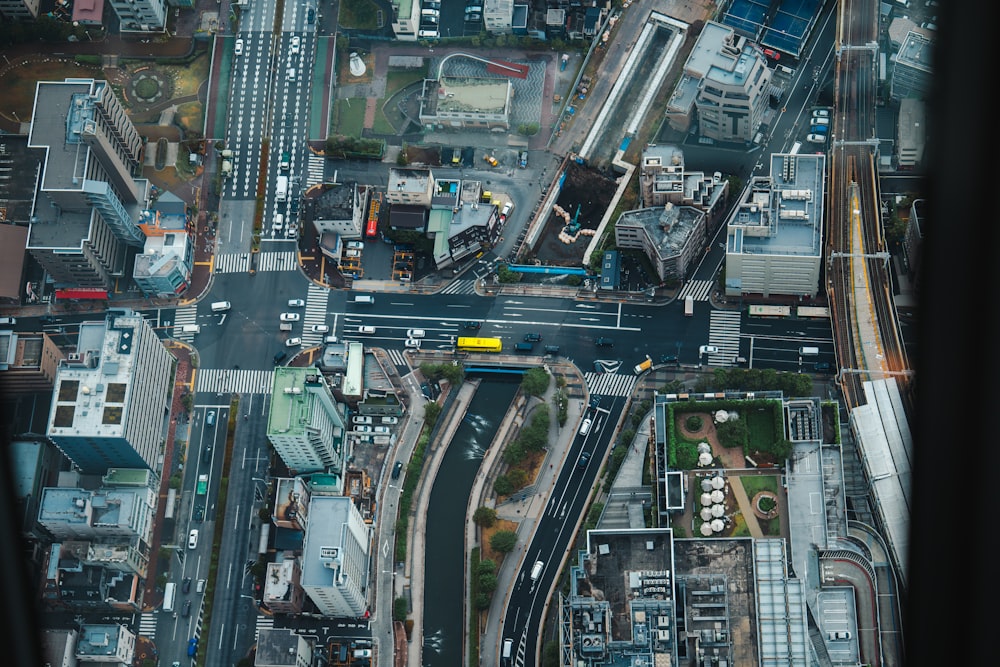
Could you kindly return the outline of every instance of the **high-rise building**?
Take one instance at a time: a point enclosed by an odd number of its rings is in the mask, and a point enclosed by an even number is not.
[[[302,551],[302,587],[321,615],[339,617],[361,617],[367,608],[364,590],[368,589],[368,568],[370,555],[371,527],[365,524],[352,498],[315,496],[310,501],[311,520],[306,530]]]
[[[341,474],[346,458],[344,450],[345,422],[332,393],[321,373],[315,368],[291,367],[279,367],[275,371],[272,398],[268,423],[267,437],[287,467],[295,474],[317,471],[326,471]]]
[[[167,0],[110,0],[110,4],[119,20],[121,32],[162,32],[166,30],[167,12]]]
[[[57,373],[47,435],[83,473],[102,474],[112,467],[157,469],[165,415],[170,405],[174,358],[142,316],[127,309],[110,309],[104,321],[82,322],[79,327],[77,351],[61,362]]]
[[[5,330],[0,332],[0,394],[9,395],[51,391],[55,380],[58,364],[65,356],[48,334],[42,333],[21,333]]]
[[[138,178],[142,164],[144,142],[108,82],[89,79],[68,79],[62,82],[37,82],[28,146],[45,150],[30,228],[27,249],[55,281],[56,286],[112,288],[115,278],[127,276],[130,259],[145,242],[145,236],[136,223],[149,198],[150,186],[146,179]]]

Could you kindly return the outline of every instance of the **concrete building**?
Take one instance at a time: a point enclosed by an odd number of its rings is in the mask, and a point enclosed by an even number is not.
[[[392,0],[391,5],[393,9],[393,16],[392,27],[395,38],[401,41],[416,41],[419,27],[420,7],[420,0]]]
[[[0,330],[0,394],[9,396],[42,392],[51,392],[54,385],[58,364],[66,357],[47,333],[19,333],[8,330]]]
[[[427,228],[428,234],[434,241],[433,253],[435,264],[438,269],[446,268],[486,248],[493,247],[498,241],[503,228],[498,207],[491,202],[482,202],[483,184],[478,181],[438,181],[437,189],[440,195],[436,197],[430,213]]]
[[[386,199],[392,204],[414,205],[429,208],[434,194],[434,178],[430,169],[410,168],[390,168],[389,172]]]
[[[489,33],[494,34],[511,34],[512,30],[512,21],[514,6],[513,0],[484,0],[482,16],[485,30]]]
[[[624,212],[615,224],[615,234],[616,244],[619,249],[639,249],[648,257],[661,282],[683,281],[694,268],[698,260],[703,256],[707,238],[707,225],[705,213],[692,206],[676,206],[668,201],[664,206],[647,208]]]
[[[722,178],[721,171],[710,174],[700,171],[688,171],[685,166],[683,151],[676,145],[647,145],[643,152],[640,168],[640,196],[643,207],[655,207],[670,203],[697,207],[705,213],[709,222],[709,229],[714,229],[722,214],[728,191],[728,181]]]
[[[771,154],[770,175],[755,177],[744,192],[728,222],[726,257],[726,296],[737,297],[751,295],[767,298],[774,296],[814,297],[819,291],[819,278],[823,257],[823,211],[825,172],[825,156],[821,154]]]
[[[55,282],[56,287],[88,287],[112,289],[116,278],[127,277],[132,255],[145,244],[145,237],[136,223],[149,198],[150,183],[136,176],[142,169],[144,142],[106,81],[68,79],[62,82],[41,82],[37,83],[28,146],[45,150],[27,246],[28,250]]]
[[[76,351],[60,362],[46,434],[83,473],[102,474],[112,467],[158,469],[165,415],[169,409],[174,375],[173,358],[144,317],[127,309],[108,310],[105,321],[80,323]]]
[[[41,647],[43,663],[47,667],[76,667],[77,663],[75,652],[78,634],[75,629],[64,630],[46,629],[41,631]]]
[[[899,112],[897,124],[896,161],[899,170],[912,170],[922,166],[926,139],[925,105],[921,100],[914,98],[905,98],[899,101]]]
[[[361,239],[364,233],[367,212],[370,206],[378,207],[379,201],[373,201],[374,187],[352,183],[345,183],[332,186],[325,186],[319,196],[306,199],[305,220],[315,228],[321,252],[331,260],[339,263],[344,246],[343,240]]]
[[[121,33],[140,33],[163,32],[167,30],[167,0],[107,0],[120,22]]]
[[[40,439],[36,440],[13,440],[6,449],[11,471],[11,495],[18,509],[11,518],[21,523],[21,530],[28,543],[35,543],[49,537],[37,524],[41,499],[44,489],[56,483],[58,472],[65,460],[56,448]]]
[[[144,575],[115,570],[99,565],[90,564],[87,559],[91,549],[91,542],[70,540],[51,544],[47,550],[43,570],[43,586],[41,596],[43,603],[76,610],[117,611],[130,614],[141,610],[142,604]]]
[[[302,569],[298,559],[292,554],[286,553],[283,557],[272,563],[268,563],[264,581],[262,604],[273,613],[284,614],[297,614],[302,611],[305,599],[305,593],[301,585]]]
[[[314,496],[310,504],[311,520],[305,534],[302,562],[302,587],[322,616],[361,618],[367,609],[365,592],[368,588],[368,575],[372,532],[350,498]]]
[[[132,276],[139,289],[148,297],[170,298],[183,294],[189,286],[194,262],[194,242],[188,231],[188,223],[185,202],[168,191],[158,198],[153,208],[142,212],[138,225],[146,237],[142,253],[136,257]]]
[[[756,45],[730,27],[708,20],[684,65],[684,70],[675,90],[667,102],[666,114],[672,127],[681,131],[688,131],[693,123],[698,123],[698,132],[701,137],[728,143],[750,143],[768,110],[771,72],[767,67],[766,58]]]
[[[275,371],[267,432],[268,439],[287,467],[295,474],[316,471],[325,471],[341,474],[347,457],[344,444],[345,426],[344,417],[322,375],[316,368],[292,367],[277,367]]]
[[[133,662],[136,646],[136,635],[132,634],[124,625],[102,624],[86,624],[81,626],[80,637],[76,650],[76,656],[81,664],[98,664],[125,667],[130,667]]]
[[[0,0],[0,15],[9,20],[24,21],[31,21],[37,19],[39,15],[41,0]]]
[[[312,667],[313,645],[304,637],[287,628],[262,628],[259,632],[254,663],[254,667]]]
[[[895,100],[910,98],[926,100],[930,93],[932,86],[934,52],[932,40],[922,31],[910,30],[906,35],[895,56],[889,96]]]
[[[424,80],[419,116],[420,123],[430,129],[444,128],[459,129],[510,129],[511,108],[513,97],[513,87],[509,78],[442,77],[436,80],[430,79]]]

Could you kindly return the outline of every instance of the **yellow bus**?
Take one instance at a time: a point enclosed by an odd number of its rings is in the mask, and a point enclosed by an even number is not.
[[[499,353],[502,349],[502,341],[498,338],[486,338],[458,337],[456,345],[457,349],[461,351],[480,352],[494,352]]]

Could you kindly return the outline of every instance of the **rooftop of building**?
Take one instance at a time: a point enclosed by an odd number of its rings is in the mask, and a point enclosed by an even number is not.
[[[312,220],[325,221],[354,220],[354,203],[357,197],[364,197],[369,189],[367,185],[359,185],[354,182],[347,182],[334,185],[325,185],[318,196],[309,198],[310,205],[307,209]]]
[[[117,655],[119,648],[119,642],[123,630],[122,626],[111,624],[88,624],[81,626],[80,637],[76,651],[77,657],[86,658]]]
[[[29,146],[44,149],[46,153],[45,166],[41,185],[42,189],[63,190],[81,190],[87,173],[87,162],[92,156],[89,148],[79,136],[93,119],[96,112],[93,97],[107,82],[88,79],[67,79],[60,82],[43,81],[36,84],[36,91],[29,134]]]
[[[823,190],[825,178],[825,156],[821,154],[796,154],[771,154],[770,175],[755,178],[747,192],[746,199],[738,205],[729,223],[734,232],[728,235],[728,252],[761,255],[806,256],[818,256],[822,251]]]
[[[262,628],[259,632],[256,648],[255,665],[261,665],[274,666],[279,665],[293,667],[299,664],[300,636],[290,629],[284,628]]]
[[[35,197],[37,176],[45,156],[45,151],[38,148],[29,148],[27,136],[5,135],[0,140],[0,171],[4,176],[0,181],[0,201],[4,202],[3,210],[0,214],[0,223],[16,223],[25,224],[29,222]]]
[[[679,206],[668,203],[664,206],[651,207],[624,212],[619,219],[617,225],[642,227],[661,257],[668,257],[678,254],[687,243],[692,233],[704,216],[703,212],[691,206]]]
[[[314,391],[328,391],[320,371],[313,367],[298,367],[280,366],[275,368],[268,425],[268,436],[305,436],[312,432],[313,413],[318,407]]]
[[[914,29],[907,32],[896,55],[895,66],[906,65],[913,68],[918,69],[930,74],[933,70],[934,58],[933,42],[922,30]]]
[[[147,237],[142,253],[135,256],[134,275],[139,276],[147,276],[168,275],[178,262],[183,262],[189,252],[188,248],[193,242],[186,232],[172,232],[157,236]]]
[[[134,347],[137,337],[143,333],[154,334],[142,331],[148,325],[140,315],[131,311],[111,311],[105,321],[82,322],[79,326],[76,358],[70,357],[62,362],[57,372],[55,400],[50,419],[48,436],[83,436],[106,437],[122,434],[131,398],[131,387],[134,383],[137,363]]]
[[[38,520],[43,523],[58,522],[68,524],[98,526],[102,525],[117,526],[127,522],[139,503],[138,491],[126,489],[105,489],[97,493],[77,488],[45,487],[42,491]]]
[[[265,604],[269,602],[280,601],[286,602],[290,600],[294,587],[294,576],[297,563],[292,559],[285,559],[280,561],[268,564],[265,579],[263,597]]]
[[[432,116],[443,114],[501,114],[508,110],[511,96],[512,84],[508,79],[469,77],[443,77],[438,80],[426,80],[424,89],[425,94],[421,113]]]
[[[399,192],[403,192],[413,194],[423,194],[429,191],[431,175],[430,169],[404,168],[390,168],[389,173],[387,189],[388,193]]]
[[[352,509],[357,512],[353,507],[353,500],[345,496],[314,496],[311,500],[311,520],[303,543],[302,564],[303,570],[301,582],[304,587],[313,586],[331,586],[337,569],[332,566],[343,556],[346,536],[351,529],[350,522]]]

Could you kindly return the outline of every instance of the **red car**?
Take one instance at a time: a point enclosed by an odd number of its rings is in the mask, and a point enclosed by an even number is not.
[[[762,52],[768,57],[775,60],[780,60],[780,53],[775,51],[771,49],[765,48]]]

